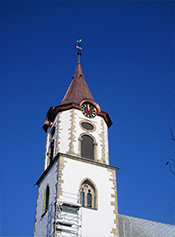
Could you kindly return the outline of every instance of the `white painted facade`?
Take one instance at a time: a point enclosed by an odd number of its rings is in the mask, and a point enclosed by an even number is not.
[[[45,236],[51,237],[62,236],[73,236],[68,233],[63,235],[59,235],[59,231],[55,230],[55,202],[58,198],[61,200],[71,201],[72,196],[66,193],[69,193],[80,196],[80,186],[83,180],[91,180],[96,188],[96,208],[81,207],[82,219],[82,223],[78,232],[80,237],[111,237],[111,230],[116,230],[116,234],[118,231],[118,218],[116,184],[115,168],[110,166],[109,165],[108,136],[108,127],[103,117],[97,116],[93,118],[88,118],[84,116],[80,110],[72,108],[72,109],[58,113],[52,126],[47,130],[46,141],[44,168],[43,177],[41,176],[38,187],[38,192],[35,221],[34,237]],[[81,157],[81,136],[85,134],[90,136],[94,139],[95,153],[95,157],[94,161]],[[43,216],[43,207],[44,195],[47,185],[50,187],[49,202],[49,207],[47,212]],[[54,163],[50,165],[49,156],[49,147],[54,139],[54,153],[53,157],[57,157]],[[94,129],[89,131],[81,126],[81,122],[87,122],[93,125]],[[80,198],[73,201],[80,203]],[[56,131],[53,133],[53,128]],[[71,227],[65,227],[68,229]]]
[[[62,178],[64,181],[62,185],[63,195],[64,197],[64,192],[79,193],[80,185],[81,181],[87,178],[93,181],[93,182],[97,188],[98,196],[96,201],[98,202],[97,209],[90,209],[82,206],[82,227],[81,231],[83,237],[109,237],[112,230],[115,226],[114,221],[116,217],[114,213],[116,209],[111,204],[111,202],[115,202],[115,199],[110,195],[112,194],[114,195],[115,189],[114,185],[112,181],[110,181],[111,177],[111,172],[107,168],[88,163],[83,162],[68,158],[64,158],[65,162],[65,167],[63,171],[63,175]]]
[[[38,237],[42,236],[44,237],[48,236],[52,236],[53,230],[53,226],[54,216],[55,212],[54,203],[56,199],[56,190],[55,186],[57,183],[57,163],[55,163],[51,168],[47,174],[43,179],[39,185],[38,188],[38,193],[36,207],[34,236]],[[50,189],[49,204],[48,212],[46,212],[44,216],[42,216],[44,194],[47,186],[48,185]]]
[[[108,129],[107,125],[105,121],[102,117],[98,116],[91,118],[87,118],[82,114],[80,110],[76,109],[72,109],[58,113],[52,128],[48,128],[46,139],[46,143],[45,162],[44,169],[46,169],[48,165],[48,152],[50,143],[49,138],[50,140],[50,133],[53,127],[56,126],[56,132],[54,136],[55,143],[54,156],[59,152],[63,153],[77,156],[81,157],[80,150],[80,142],[81,136],[86,134],[91,136],[95,143],[95,148],[96,158],[98,161],[109,165],[109,161],[108,138]],[[80,123],[84,121],[92,123],[95,129],[91,131],[84,130]],[[72,142],[72,149],[70,149],[70,142]]]
[[[110,237],[111,230],[116,228],[114,220],[116,220],[115,210],[115,206],[110,204],[117,201],[115,199],[115,194],[116,188],[112,180],[112,173],[110,169],[106,168],[103,164],[98,166],[83,160],[77,159],[72,156],[67,155],[60,155],[60,156],[50,169],[46,176],[42,180],[38,188],[38,195],[37,199],[35,227],[34,235],[35,237],[42,236],[54,236],[54,225],[55,205],[55,201],[58,199],[70,202],[79,203],[79,198],[80,185],[83,180],[88,179],[92,181],[95,185],[97,189],[97,198],[96,202],[98,203],[96,209],[82,207],[80,211],[82,216],[81,226],[79,230],[80,236],[85,237]],[[45,190],[48,184],[50,189],[49,206],[48,212],[42,217],[43,202]],[[59,162],[62,158],[64,161],[64,169],[62,170],[62,174],[61,179],[58,178],[59,170]],[[63,181],[60,187],[60,191],[56,186],[60,181]],[[67,234],[66,234],[60,236],[70,236],[72,235]]]

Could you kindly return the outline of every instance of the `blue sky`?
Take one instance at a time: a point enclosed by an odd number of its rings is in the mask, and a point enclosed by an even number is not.
[[[82,45],[84,49],[81,59],[83,74],[94,98],[104,111],[108,112],[113,122],[109,132],[110,164],[120,168],[117,172],[118,200],[119,213],[175,225],[175,186],[175,178],[165,163],[171,159],[175,159],[174,146],[168,126],[170,125],[174,133],[174,1],[0,1],[1,15],[1,122],[1,236],[32,236],[33,232],[37,188],[34,184],[42,173],[45,147],[45,133],[42,127],[44,123],[46,114],[50,106],[55,106],[60,104],[75,72],[77,57],[75,48],[76,40],[82,38]]]

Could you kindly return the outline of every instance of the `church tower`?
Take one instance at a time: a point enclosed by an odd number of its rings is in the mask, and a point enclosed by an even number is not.
[[[57,237],[61,236],[92,237],[106,237],[119,236],[117,197],[116,180],[116,172],[117,168],[109,165],[108,134],[108,129],[112,124],[111,120],[107,112],[102,111],[98,103],[95,102],[83,75],[80,60],[81,48],[79,44],[78,59],[75,74],[69,87],[61,103],[57,107],[52,107],[48,110],[43,128],[46,133],[46,139],[44,165],[43,173],[37,182],[38,188],[34,229],[34,237]]]

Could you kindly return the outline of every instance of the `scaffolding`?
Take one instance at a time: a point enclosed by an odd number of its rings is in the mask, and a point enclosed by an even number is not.
[[[132,223],[129,221],[124,220],[123,223],[123,233],[124,237],[132,237]]]
[[[58,198],[55,203],[55,216],[54,227],[55,225],[54,232],[54,237],[81,237],[81,223],[82,219],[81,210],[81,204],[79,204],[79,195],[77,195],[69,193],[64,192],[64,197],[62,194],[59,200]]]
[[[111,231],[110,236],[111,237],[119,237],[119,234],[115,231]]]
[[[131,221],[129,221],[120,217],[119,220],[119,236],[122,237],[131,237],[133,236],[132,231],[132,225]]]

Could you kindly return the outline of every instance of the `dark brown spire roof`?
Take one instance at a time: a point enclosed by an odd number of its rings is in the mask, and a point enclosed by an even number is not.
[[[67,110],[72,108],[81,109],[81,104],[86,101],[87,102],[91,103],[96,107],[97,111],[97,115],[98,115],[104,118],[109,128],[112,124],[112,122],[109,116],[106,112],[102,111],[101,110],[100,106],[95,102],[87,84],[84,78],[79,58],[78,63],[76,69],[75,74],[71,83],[60,105],[59,105],[55,107],[50,107],[46,116],[45,123],[43,126],[43,130],[44,129],[46,133],[49,126],[50,128],[53,124],[56,116],[59,112]]]
[[[71,83],[61,103],[61,105],[71,103],[79,104],[85,99],[89,99],[94,101],[93,97],[85,80],[82,71],[81,65],[79,62],[77,65],[75,74]]]

